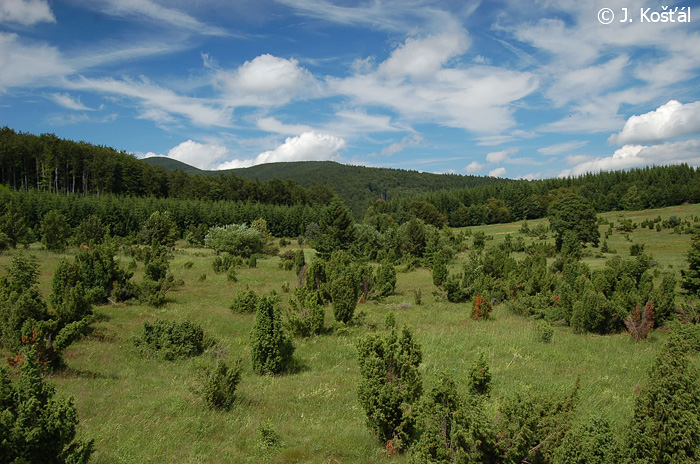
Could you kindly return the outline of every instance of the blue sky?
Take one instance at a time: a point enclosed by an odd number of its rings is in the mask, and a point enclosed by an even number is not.
[[[443,1],[221,0],[0,0],[0,124],[25,132],[42,133],[114,147],[140,156],[165,155],[204,169],[234,168],[275,161],[329,160],[362,165],[530,179],[681,162],[700,165],[700,9],[696,0],[662,4],[638,0]],[[600,24],[598,12],[608,7],[615,16],[611,24]],[[673,9],[675,22],[650,22]],[[626,10],[631,22],[621,22]]]

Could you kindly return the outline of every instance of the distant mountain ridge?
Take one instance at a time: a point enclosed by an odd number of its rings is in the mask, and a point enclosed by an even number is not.
[[[165,157],[150,157],[142,161],[171,170],[181,170],[189,174],[217,176],[223,174],[231,174],[253,180],[265,181],[273,179],[290,180],[305,188],[318,184],[330,186],[353,212],[357,216],[361,216],[369,203],[378,199],[389,200],[405,196],[413,196],[436,191],[478,186],[513,181],[490,177],[466,176],[451,174],[437,174],[389,168],[382,168],[347,165],[332,161],[304,161],[260,164],[252,167],[218,171],[205,171]]]

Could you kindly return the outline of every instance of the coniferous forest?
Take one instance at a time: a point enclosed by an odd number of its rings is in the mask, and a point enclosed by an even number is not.
[[[342,165],[327,162],[278,164],[240,172],[204,172],[158,161],[147,162],[115,149],[4,128],[0,134],[0,462],[111,463],[117,462],[540,463],[696,463],[700,458],[700,302],[700,171],[685,164],[531,181],[432,174]]]

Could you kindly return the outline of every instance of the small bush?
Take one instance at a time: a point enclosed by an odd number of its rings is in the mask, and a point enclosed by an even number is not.
[[[300,249],[295,252],[294,267],[294,268],[296,275],[300,275],[306,264],[304,250]]]
[[[469,374],[469,387],[472,392],[479,395],[488,395],[491,388],[491,374],[483,352],[481,352],[477,360],[475,360],[470,369]]]
[[[472,309],[471,314],[472,319],[477,320],[488,320],[490,316],[492,309],[491,303],[488,298],[485,298],[479,295],[477,295],[474,300]]]
[[[262,450],[266,450],[280,445],[282,441],[279,433],[275,429],[272,421],[268,420],[259,427],[259,446]]]
[[[227,281],[230,282],[238,282],[237,274],[235,268],[233,266],[228,269],[227,274]]]
[[[420,306],[422,303],[422,293],[420,288],[417,288],[413,290],[414,298],[414,303],[418,306]]]
[[[381,297],[386,297],[392,295],[395,291],[397,279],[397,275],[395,267],[389,260],[384,260],[377,269],[374,277],[375,283],[374,287],[378,296]]]
[[[257,256],[258,255],[254,254],[249,257],[247,264],[249,268],[257,268]]]
[[[581,426],[571,429],[565,436],[560,447],[555,451],[553,462],[560,464],[604,464],[622,462],[619,446],[607,420],[596,417],[589,420]]]
[[[230,367],[223,362],[219,362],[214,370],[208,373],[204,385],[203,393],[206,403],[213,409],[218,409],[229,410],[233,404],[235,399],[235,392],[241,378],[241,367],[239,362]]]
[[[177,322],[170,322],[162,320],[157,320],[152,323],[144,322],[144,334],[135,341],[136,346],[145,352],[154,354],[158,357],[167,360],[173,360],[186,357],[198,356],[207,348],[212,345],[212,341],[206,338],[203,329],[199,326],[189,321]]]
[[[537,340],[543,343],[550,343],[552,339],[554,331],[552,324],[548,322],[543,320],[539,320],[536,324],[535,329]]]
[[[396,323],[395,316],[393,311],[389,311],[391,312],[388,312],[385,318],[385,328],[388,329],[396,328]]]
[[[319,301],[319,296],[317,292],[310,292],[304,287],[300,287],[295,290],[294,297],[289,300],[290,306],[286,313],[287,317],[286,326],[291,334],[295,336],[308,337],[321,334],[324,327],[325,312]]]
[[[636,342],[646,339],[648,334],[652,329],[654,325],[654,306],[652,301],[648,301],[641,312],[640,309],[640,305],[636,305],[632,312],[625,320],[625,324],[629,333]]]
[[[644,244],[640,244],[634,243],[630,246],[630,256],[636,257],[637,256],[641,255],[644,251]]]
[[[232,304],[228,307],[233,311],[239,313],[251,313],[251,314],[255,312],[258,304],[258,296],[251,290],[241,290],[234,296]]]

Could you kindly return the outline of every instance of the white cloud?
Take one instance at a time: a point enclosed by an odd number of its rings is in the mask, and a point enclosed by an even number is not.
[[[655,165],[668,165],[684,163],[694,166],[700,166],[700,140],[693,139],[688,141],[670,142],[662,144],[649,146],[637,145],[626,145],[618,149],[610,157],[601,157],[583,162],[569,169],[563,171],[558,175],[561,177],[581,175],[587,173],[596,173],[601,171],[620,170]]]
[[[568,142],[547,146],[538,149],[538,153],[549,156],[557,155],[581,148],[589,143],[587,141],[572,141]]]
[[[225,98],[234,106],[282,106],[295,98],[313,95],[319,90],[319,85],[309,71],[301,67],[296,59],[284,59],[269,54],[265,54],[257,57],[251,61],[247,61],[236,70],[231,72],[223,71],[216,72],[214,84],[223,89]]]
[[[0,3],[0,23],[9,22],[21,24],[26,26],[30,26],[42,22],[56,23],[56,19],[48,3],[43,0],[2,0]]]
[[[625,54],[600,65],[574,69],[563,73],[552,69],[552,74],[558,74],[557,79],[547,91],[547,96],[559,107],[573,100],[584,99],[592,95],[599,95],[620,82],[625,68],[629,62],[629,58]]]
[[[465,33],[460,30],[422,39],[412,38],[393,51],[389,58],[378,66],[376,71],[363,74],[356,74],[347,78],[327,78],[328,86],[338,94],[353,98],[359,104],[384,106],[398,112],[401,118],[422,122],[436,123],[486,134],[497,134],[515,124],[513,103],[532,93],[537,87],[537,80],[531,73],[508,70],[500,67],[474,65],[463,67],[448,64],[448,59],[465,50]],[[441,42],[453,43],[447,52],[440,52],[434,47]],[[418,63],[429,72],[423,73],[412,64]]]
[[[207,170],[212,168],[220,161],[229,155],[229,150],[225,146],[214,144],[202,144],[191,140],[187,140],[172,148],[168,151],[167,157],[201,169]],[[149,151],[144,157],[159,156]]]
[[[700,100],[693,103],[683,104],[675,100],[672,100],[653,111],[637,116],[630,117],[625,124],[621,132],[614,134],[608,139],[609,143],[621,145],[660,141],[688,135],[700,134]]]
[[[99,5],[104,13],[119,16],[126,16],[141,19],[148,19],[195,32],[206,35],[224,36],[229,35],[223,29],[205,24],[191,16],[178,10],[160,5],[150,0],[109,0]]]
[[[312,127],[305,125],[295,125],[285,124],[273,117],[269,117],[258,119],[256,124],[260,129],[268,132],[272,132],[280,134],[293,135],[298,135],[307,132],[312,131]]]
[[[407,125],[394,123],[390,116],[377,114],[368,114],[367,112],[359,110],[343,110],[336,113],[337,120],[330,122],[323,127],[325,131],[341,136],[351,136],[360,133],[387,132],[391,132],[411,130]]]
[[[489,174],[490,177],[503,177],[506,173],[506,168],[502,167],[500,167],[490,171]]]
[[[483,164],[476,161],[473,161],[467,165],[464,169],[465,172],[469,173],[473,173],[479,171],[485,167],[486,167],[486,164]]]
[[[94,109],[88,107],[81,103],[79,97],[77,100],[72,98],[71,96],[67,94],[57,93],[49,94],[49,98],[59,105],[71,110],[80,111],[94,111]]]
[[[404,150],[405,148],[418,145],[423,142],[423,137],[418,134],[410,134],[402,139],[401,141],[390,145],[381,150],[381,154],[385,156],[391,156],[400,152]]]
[[[232,169],[251,166],[265,163],[299,161],[317,161],[338,159],[338,155],[339,151],[345,148],[346,143],[344,139],[331,135],[318,133],[313,131],[304,133],[298,136],[287,138],[284,143],[279,145],[273,150],[261,153],[255,159],[236,159],[222,163],[215,168],[218,169]]]
[[[514,147],[501,151],[488,153],[486,156],[486,160],[490,163],[498,163],[510,160],[510,157],[518,152],[520,150]]]
[[[86,90],[122,96],[135,99],[143,105],[141,118],[153,117],[157,123],[163,123],[165,114],[172,116],[173,114],[186,117],[193,123],[200,126],[212,126],[227,127],[230,122],[232,110],[226,107],[217,108],[206,100],[182,96],[170,90],[158,86],[143,78],[139,81],[134,81],[129,79],[117,80],[111,78],[97,79],[80,78],[65,82],[66,87],[81,90]]]
[[[407,76],[419,78],[429,77],[442,68],[448,60],[464,53],[470,44],[465,31],[459,31],[455,33],[445,33],[438,35],[432,35],[425,38],[407,38],[405,43],[392,52],[391,56],[379,66],[379,72],[390,77]]]
[[[55,83],[55,78],[72,72],[72,68],[66,64],[61,54],[56,48],[44,45],[31,45],[23,43],[17,34],[0,32],[0,91],[4,90],[9,87],[20,86],[29,86],[36,85],[45,79]]]
[[[515,179],[520,180],[528,180],[530,181],[543,178],[542,177],[542,173],[538,172],[539,173],[529,173],[525,175],[519,176]]]

